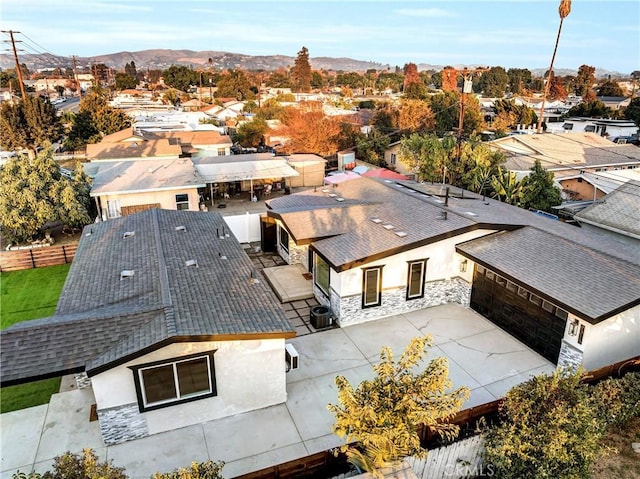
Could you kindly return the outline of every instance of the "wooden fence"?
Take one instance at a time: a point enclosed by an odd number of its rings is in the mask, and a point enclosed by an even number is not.
[[[484,436],[476,435],[437,449],[430,450],[427,457],[423,459],[418,459],[414,457],[406,457],[407,461],[418,478],[423,479],[441,479],[445,478],[454,479],[482,476],[491,472],[490,468],[484,468],[482,461],[482,455],[484,448]]]
[[[71,263],[75,255],[77,248],[77,243],[71,244],[47,246],[36,248],[0,252],[0,271],[4,272],[65,264]]]

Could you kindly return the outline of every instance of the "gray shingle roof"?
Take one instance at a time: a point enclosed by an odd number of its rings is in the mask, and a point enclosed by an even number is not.
[[[626,234],[640,238],[640,182],[636,181],[629,181],[607,195],[603,201],[594,204],[575,214],[575,218],[579,221],[583,221]],[[638,256],[640,256],[640,251],[637,252]]]
[[[151,348],[173,341],[256,337],[291,337],[296,332],[264,282],[251,283],[253,264],[218,213],[154,210],[86,226],[54,316],[18,324],[1,332],[1,371],[3,384],[69,370],[101,370]],[[134,270],[133,276],[121,280],[122,270]],[[186,266],[188,260],[197,260],[197,266]],[[133,236],[123,238],[124,232],[136,232]]]
[[[526,227],[515,231],[499,233],[466,242],[457,246],[457,250],[473,259],[518,281],[527,285],[592,322],[598,322],[640,303],[640,268],[636,265],[597,251],[558,236],[551,238],[548,233],[533,227]]]

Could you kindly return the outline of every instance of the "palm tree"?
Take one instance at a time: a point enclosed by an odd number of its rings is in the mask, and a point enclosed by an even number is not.
[[[537,127],[537,133],[541,133],[541,126],[543,119],[545,100],[548,94],[551,83],[554,62],[556,54],[560,36],[564,18],[568,16],[571,10],[571,0],[561,0],[560,5],[558,10],[560,18],[560,22],[554,49],[548,73],[547,81],[544,90]]]
[[[523,192],[523,186],[522,181],[518,180],[515,172],[512,172],[501,167],[498,167],[497,174],[491,178],[491,185],[493,189],[495,197],[499,200],[509,204],[519,206]]]

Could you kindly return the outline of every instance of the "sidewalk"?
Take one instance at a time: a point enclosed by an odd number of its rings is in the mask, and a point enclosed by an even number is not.
[[[413,337],[428,333],[434,336],[434,346],[428,350],[428,358],[448,356],[450,376],[455,387],[468,386],[473,392],[463,408],[472,407],[502,397],[510,387],[526,380],[533,374],[553,371],[555,366],[472,310],[455,305],[444,305],[345,328],[336,328],[291,339],[300,355],[300,368],[287,373],[288,401],[283,404],[180,429],[113,446],[105,446],[100,436],[98,422],[89,422],[89,410],[94,398],[91,390],[77,390],[53,395],[50,404],[0,415],[1,441],[0,477],[9,478],[18,469],[23,472],[49,470],[54,457],[67,451],[79,452],[85,447],[93,447],[101,460],[112,460],[115,465],[124,467],[127,476],[137,479],[147,478],[156,471],[167,472],[195,461],[224,460],[223,476],[228,479],[335,447],[342,441],[330,432],[334,419],[325,406],[338,400],[334,380],[337,375],[344,375],[353,385],[373,376],[372,365],[378,362],[381,346],[389,346],[397,356]]]

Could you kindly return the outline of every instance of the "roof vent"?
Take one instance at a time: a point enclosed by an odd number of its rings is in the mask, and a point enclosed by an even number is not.
[[[468,211],[464,213],[470,216],[474,217],[478,216],[477,214],[473,212]]]
[[[344,201],[344,198],[340,197],[335,198],[336,200],[336,201],[340,202]]]
[[[227,260],[227,256],[222,254],[222,253],[219,252],[218,254],[220,259],[223,260]]]
[[[441,211],[438,217],[438,219],[443,220],[447,220],[447,212],[445,211]]]
[[[329,191],[329,190],[325,188],[325,189],[320,190],[324,193],[328,193]]]
[[[197,269],[198,265],[197,260],[193,259],[192,259],[185,261],[185,265],[188,267],[196,267]]]
[[[382,223],[382,220],[380,218],[374,217],[376,218],[371,218],[371,221],[377,224]]]
[[[392,230],[396,227],[391,224],[384,224],[383,227],[384,228],[388,230]]]
[[[133,270],[123,270],[122,272],[121,270],[120,280],[122,280],[126,278],[133,277],[135,273],[135,271]]]
[[[396,231],[395,234],[399,237],[406,237],[407,235],[407,233],[403,231]]]
[[[338,196],[336,195],[338,194],[333,193],[330,193],[328,196],[333,198]]]
[[[252,270],[250,276],[250,284],[256,284],[260,283],[259,278],[258,280],[257,272],[254,270]]]
[[[125,239],[131,237],[135,235],[135,231],[126,231],[123,235],[123,239]]]
[[[182,231],[186,232],[186,227],[184,225],[180,225],[175,227],[175,231]]]

